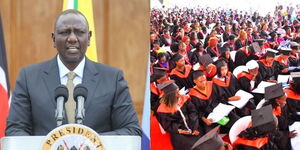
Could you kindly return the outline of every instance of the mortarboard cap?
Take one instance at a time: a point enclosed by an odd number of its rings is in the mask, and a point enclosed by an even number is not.
[[[193,80],[197,79],[199,77],[204,75],[204,72],[202,70],[198,70],[194,72],[193,73]]]
[[[275,130],[277,125],[276,121],[276,117],[273,115],[272,110],[272,106],[270,105],[268,105],[266,106],[256,110],[253,110],[251,111],[252,127],[256,127],[259,131],[266,133],[271,132]]]
[[[251,60],[246,63],[246,67],[250,70],[257,68],[259,68],[259,66],[257,62],[258,61],[252,60]]]
[[[294,81],[295,78],[296,79],[300,78],[300,72],[291,72],[290,74]]]
[[[203,136],[198,140],[196,142],[192,147],[192,150],[219,150],[224,144],[223,140],[219,136],[218,134],[219,126],[218,126],[211,130]]]
[[[270,57],[274,57],[273,58],[277,55],[275,54],[278,53],[278,51],[270,48],[267,48],[266,51],[266,56]]]
[[[257,42],[259,45],[260,46],[264,45],[265,41],[265,39],[255,39],[254,42]]]
[[[227,51],[230,51],[229,47],[225,46],[224,46],[220,48],[219,49],[220,53],[222,54]]]
[[[177,52],[174,56],[173,54],[172,60],[174,60],[176,62],[182,58],[184,57],[180,54],[178,53]]]
[[[261,49],[258,42],[253,42],[251,46],[253,48],[254,52],[260,52],[261,50]]]
[[[208,65],[213,63],[213,60],[209,54],[206,54],[202,56],[198,59],[200,59],[200,63],[206,67],[207,65],[208,67]]]
[[[229,36],[229,40],[233,40],[237,37],[233,34],[232,34]]]
[[[285,55],[289,56],[291,52],[291,48],[287,47],[282,47],[281,46],[280,51],[283,55]]]
[[[152,81],[155,81],[167,75],[166,74],[167,69],[158,67],[153,67],[153,74],[151,76]]]
[[[158,89],[161,90],[166,94],[168,94],[172,92],[177,90],[178,88],[179,87],[175,84],[174,80],[172,80],[159,84],[158,85]]]
[[[282,84],[280,83],[281,84],[270,85],[272,86],[265,87],[265,99],[268,100],[280,97],[284,95],[285,94],[283,90]]]
[[[295,42],[290,42],[290,45],[291,49],[295,50],[299,50],[299,44]]]

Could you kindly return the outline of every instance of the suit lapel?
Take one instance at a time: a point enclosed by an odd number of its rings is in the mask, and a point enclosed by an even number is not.
[[[60,83],[59,73],[57,61],[56,58],[58,57],[55,57],[49,61],[50,62],[46,64],[49,65],[45,67],[42,74],[43,80],[46,85],[49,96],[48,94],[48,98],[49,97],[52,104],[56,107],[56,104],[54,96],[54,91],[57,86],[61,84]],[[47,97],[46,95],[45,97]]]
[[[86,62],[84,70],[83,79],[82,83],[86,86],[88,90],[88,94],[87,99],[85,103],[85,110],[88,107],[91,101],[91,100],[94,96],[96,87],[98,83],[101,79],[100,74],[95,67],[93,62],[90,60],[86,58]]]

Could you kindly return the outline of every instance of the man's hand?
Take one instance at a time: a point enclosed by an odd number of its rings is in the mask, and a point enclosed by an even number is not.
[[[180,134],[184,134],[189,135],[191,134],[191,132],[187,130],[178,129],[178,133]]]
[[[291,138],[295,138],[293,137],[297,136],[297,132],[294,130],[289,132],[289,137]]]
[[[206,125],[210,126],[213,122],[213,120],[212,119],[208,119],[204,117],[200,118],[203,120]]]
[[[240,100],[242,98],[239,96],[233,96],[228,98],[229,101],[233,101]]]
[[[194,130],[192,134],[193,135],[199,135],[201,133],[197,130]]]

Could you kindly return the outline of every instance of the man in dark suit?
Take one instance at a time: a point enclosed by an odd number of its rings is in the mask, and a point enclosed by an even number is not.
[[[74,86],[81,83],[89,90],[85,104],[85,116],[83,124],[93,129],[101,135],[109,134],[110,135],[141,135],[141,132],[126,82],[123,77],[122,71],[102,64],[93,62],[84,56],[90,41],[91,33],[89,29],[87,20],[81,13],[75,10],[67,10],[60,14],[56,20],[54,32],[52,35],[54,46],[58,50],[58,55],[52,59],[41,63],[32,65],[21,69],[19,76],[17,79],[11,102],[9,115],[7,121],[6,136],[45,135],[56,127],[56,123],[55,114],[56,104],[54,96],[54,91],[61,83],[66,85],[69,80],[68,74],[71,72],[75,73],[74,79],[72,79]],[[65,119],[62,124],[72,123],[69,119]]]

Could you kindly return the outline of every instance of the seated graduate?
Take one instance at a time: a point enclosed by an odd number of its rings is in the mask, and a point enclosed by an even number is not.
[[[287,100],[288,115],[290,124],[292,124],[296,121],[300,121],[300,113],[299,115],[300,109],[300,72],[291,72],[292,81],[290,81],[290,85],[289,87],[285,89],[285,91],[287,95]]]
[[[178,53],[179,49],[179,44],[177,42],[173,42],[171,46],[170,45],[171,53],[169,53],[170,57],[169,61],[169,65],[170,69],[169,67],[170,72],[173,68],[175,68],[176,65],[174,59],[173,61],[173,56]]]
[[[296,136],[296,132],[294,131],[290,132],[289,129],[289,125],[287,113],[286,100],[287,97],[284,91],[283,90],[282,84],[274,84],[276,85],[269,86],[265,88],[265,98],[266,102],[262,105],[264,106],[271,105],[272,107],[272,113],[277,117],[278,121],[278,125],[277,138],[280,142],[279,144],[278,142],[278,147],[282,150],[290,150],[291,148],[290,142],[290,138],[292,138]]]
[[[159,98],[162,94],[162,91],[158,89],[157,85],[163,83],[170,80],[166,73],[168,71],[165,68],[153,67],[153,73],[150,77],[150,87],[151,93],[150,97],[151,101],[151,109],[155,114],[159,104]]]
[[[300,61],[298,52],[299,48],[299,44],[295,42],[290,42],[290,47],[292,50],[290,55],[288,59],[289,63],[289,66],[298,67],[300,65]]]
[[[271,49],[267,49],[266,52],[266,54],[264,58],[259,60],[258,62],[259,66],[259,71],[262,76],[263,81],[274,82],[278,82],[276,81],[278,76],[279,70],[279,63],[276,61],[274,61],[275,56],[278,51]]]
[[[216,126],[217,124],[213,123],[213,121],[209,119],[207,119],[208,116],[219,103],[222,103],[227,104],[227,100],[225,99],[224,92],[222,89],[211,81],[207,81],[206,76],[205,76],[203,71],[199,70],[193,73],[193,79],[196,85],[191,89],[190,90],[189,94],[191,98],[191,100],[195,106],[198,112],[198,116],[200,119],[200,126],[201,126],[206,130],[204,131],[209,131],[211,128]],[[231,127],[231,126],[239,117],[234,114],[235,113],[230,113],[228,117],[230,118],[230,120],[227,125],[224,126],[224,130],[221,130],[225,132]]]
[[[169,57],[168,53],[162,52],[158,54],[157,57],[157,63],[152,66],[157,67],[158,67],[165,68],[168,72],[170,68],[169,61]]]
[[[235,67],[242,66],[240,65],[245,65],[248,61],[253,60],[257,60],[260,58],[255,54],[261,50],[259,49],[258,48],[253,46],[253,45],[255,42],[250,46],[243,47],[236,52],[235,59],[237,61],[233,62],[235,63]]]
[[[178,49],[179,49],[178,53],[182,55],[184,57],[185,63],[186,64],[191,64],[190,60],[191,58],[192,52],[189,50],[188,52],[186,43],[182,42],[179,42]]]
[[[189,65],[185,65],[185,61],[183,56],[177,53],[173,57],[173,59],[175,63],[175,68],[171,70],[170,74],[169,74],[171,79],[175,80],[176,86],[177,84],[180,89],[184,87],[187,89],[190,88],[192,88],[194,85],[192,78],[192,73],[193,71],[191,66]]]
[[[195,51],[192,52],[191,58],[191,62],[193,65],[200,62],[200,57],[206,54],[205,50],[203,46],[203,44],[204,43],[200,42],[196,44],[195,49],[196,47]]]
[[[229,143],[225,143],[222,139],[218,134],[219,126],[218,126],[211,130],[199,139],[193,146],[191,150],[233,150],[233,148]]]
[[[221,54],[219,58],[218,59],[218,60],[222,60],[226,62],[228,66],[228,70],[231,72],[233,72],[234,68],[235,70],[235,65],[231,57],[230,53],[230,49],[227,47],[222,47],[221,49],[220,47],[220,52]]]
[[[160,104],[157,110],[157,118],[162,127],[166,132],[170,133],[171,138],[171,142],[174,150],[190,150],[194,143],[201,137],[200,134],[204,135],[199,132],[199,122],[197,112],[194,105],[190,100],[188,95],[180,95],[178,87],[172,80],[159,85],[158,84],[159,89],[163,91],[163,95],[162,95],[160,100]]]
[[[198,70],[202,70],[207,78],[207,80],[211,81],[214,76],[215,76],[217,72],[217,68],[216,67],[213,63],[213,60],[209,54],[205,54],[205,55],[200,57],[200,62],[201,66],[198,69]]]
[[[267,106],[257,110],[253,110],[251,114],[252,118],[252,123],[250,123],[248,128],[240,133],[237,138],[233,144],[233,146],[239,150],[280,150],[277,145],[278,141],[276,140],[274,135],[271,134],[276,131],[277,126],[278,122],[277,117],[272,114],[272,107],[269,105]]]
[[[222,46],[222,47],[226,47],[227,48],[231,51],[235,50],[234,49],[234,43],[236,36],[234,34],[230,34],[232,35],[229,35],[229,37],[228,41],[225,42]]]
[[[254,60],[252,60],[246,63],[246,68],[247,66],[248,71],[240,72],[242,73],[238,74],[237,78],[239,82],[239,84],[242,90],[247,91],[245,92],[250,92],[257,87],[260,82],[262,81],[262,77],[258,70],[259,70],[259,66],[257,62]]]
[[[208,47],[206,49],[207,54],[209,54],[212,58],[215,57],[219,57],[220,55],[220,54],[218,46],[219,39],[216,37],[211,37],[208,42]]]
[[[236,93],[239,89],[239,84],[237,79],[232,73],[228,71],[228,66],[226,62],[222,60],[218,60],[216,63],[217,71],[216,77],[215,75],[213,79],[212,78],[213,83],[217,84],[219,87],[223,89],[224,93],[225,99],[232,100],[238,100],[241,98],[235,96]]]
[[[234,45],[235,49],[235,50],[239,50],[240,48],[248,46],[247,45],[247,35],[246,31],[242,30],[240,30],[239,34],[236,40],[235,41]]]
[[[289,73],[288,66],[289,68],[289,63],[288,59],[290,55],[291,51],[291,49],[286,47],[283,47],[279,48],[281,54],[277,57],[276,56],[275,61],[279,62],[280,66],[279,64],[279,70],[280,68],[279,74],[287,74]]]

